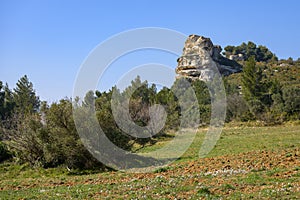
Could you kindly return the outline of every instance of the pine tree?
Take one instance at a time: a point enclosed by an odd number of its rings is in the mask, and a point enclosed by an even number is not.
[[[40,101],[38,95],[37,97],[34,88],[33,90],[33,85],[29,80],[27,76],[26,75],[19,79],[19,80],[16,85],[16,86],[15,90],[14,88],[13,99],[16,105],[16,111],[24,114],[33,113],[38,111],[40,105]]]
[[[263,94],[264,84],[263,86],[262,77],[263,79],[262,71],[256,64],[255,58],[252,55],[246,63],[243,69],[242,80],[242,87],[244,96],[247,101],[254,100],[260,100]]]
[[[245,99],[248,103],[253,114],[256,115],[263,112],[265,108],[263,101],[264,96],[265,92],[265,85],[263,81],[263,76],[261,68],[259,68],[256,64],[256,62],[254,56],[252,56],[247,60],[243,69],[242,80],[242,91]]]
[[[4,120],[11,116],[13,110],[15,105],[13,101],[12,93],[7,84],[7,82],[5,86],[3,86],[3,84],[0,80],[0,119],[3,120]]]
[[[3,116],[4,108],[4,104],[5,92],[1,89],[3,89],[3,84],[1,80],[0,83],[0,117],[2,120]]]

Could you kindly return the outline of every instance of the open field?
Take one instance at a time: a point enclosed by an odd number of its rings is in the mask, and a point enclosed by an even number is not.
[[[162,168],[152,173],[141,173],[137,174],[118,172],[90,173],[86,171],[82,172],[67,172],[65,168],[51,169],[31,169],[27,166],[10,166],[6,164],[0,165],[0,199],[128,199],[235,199],[300,199],[300,125],[296,126],[260,127],[225,127],[220,139],[215,147],[206,158],[201,159],[197,157],[201,142],[205,133],[204,129],[199,131],[194,142],[182,158],[167,167]],[[150,151],[162,145],[166,140],[153,146],[143,149],[144,152]]]

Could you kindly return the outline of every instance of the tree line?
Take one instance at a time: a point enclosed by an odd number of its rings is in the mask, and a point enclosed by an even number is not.
[[[77,100],[66,98],[50,104],[41,101],[37,95],[32,84],[26,75],[19,79],[15,88],[11,90],[8,86],[0,81],[0,162],[9,159],[19,163],[29,163],[34,166],[49,167],[55,167],[65,165],[71,168],[106,168],[94,158],[85,147],[77,134],[72,107]],[[125,90],[121,91],[115,87],[108,91],[89,91],[86,95],[79,107],[84,108],[94,107],[97,119],[102,129],[110,141],[121,148],[133,152],[148,145],[152,145],[163,137],[172,137],[169,133],[178,129],[180,125],[190,122],[181,122],[181,118],[184,114],[174,90],[183,83],[183,79],[176,80],[171,88],[164,87],[158,90],[155,84],[150,84],[137,77]],[[276,79],[266,73],[267,64],[255,61],[255,56],[251,56],[244,64],[243,73],[223,78],[227,96],[227,107],[226,122],[237,121],[251,121],[258,120],[267,124],[280,124],[288,120],[300,120],[300,88],[296,85],[282,84]],[[156,104],[162,105],[167,113],[165,124],[159,133],[150,133],[148,138],[141,138],[137,135],[125,135],[114,119],[111,99],[115,91],[121,98],[131,95],[129,103],[129,111],[132,121],[139,126],[147,126],[150,120],[149,107]],[[210,122],[211,108],[211,98],[209,89],[204,82],[198,80],[190,83],[197,97],[200,113],[200,126],[208,126]],[[185,112],[194,112],[192,107]],[[187,100],[186,107],[190,106]],[[187,92],[183,90],[178,92]]]

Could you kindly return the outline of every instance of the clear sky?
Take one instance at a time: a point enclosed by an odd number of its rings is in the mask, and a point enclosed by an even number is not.
[[[214,44],[218,44],[223,47],[227,45],[238,45],[249,40],[266,46],[280,58],[286,58],[290,57],[297,59],[300,55],[300,0],[253,0],[245,1],[219,0],[211,1],[191,0],[187,1],[139,0],[118,1],[114,0],[103,1],[51,0],[29,0],[25,1],[7,0],[0,0],[0,80],[8,83],[10,88],[14,88],[17,81],[20,77],[26,74],[33,83],[40,98],[51,102],[72,95],[73,84],[80,66],[89,53],[100,43],[112,36],[123,31],[135,28],[148,27],[159,27],[173,29],[188,35],[195,34],[206,36],[211,38]],[[176,56],[159,56],[153,60],[160,60],[164,57],[166,63],[176,67]],[[108,89],[111,85],[99,85],[100,90]],[[118,67],[122,67],[122,63],[118,62],[120,66],[116,66],[114,70],[118,71]],[[151,55],[145,62],[151,61]]]

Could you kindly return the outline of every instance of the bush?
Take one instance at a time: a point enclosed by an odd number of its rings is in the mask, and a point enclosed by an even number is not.
[[[0,162],[2,162],[11,158],[12,156],[10,152],[8,150],[6,144],[0,141]]]
[[[40,129],[42,128],[41,124],[38,119],[38,115],[27,115],[25,116],[21,114],[14,114],[12,118],[8,121],[6,126],[11,128],[5,129],[5,134],[9,139],[7,143],[8,148],[20,162],[28,162],[33,165],[36,165],[42,163],[43,157],[43,144],[42,140],[40,136]]]
[[[13,153],[17,161],[21,163],[28,163],[32,166],[51,167],[56,167],[60,165],[66,165],[70,168],[92,168],[96,166],[104,167],[97,160],[93,158],[83,145],[76,131],[72,116],[72,108],[70,100],[62,100],[58,103],[55,103],[45,110],[45,114],[43,122],[39,114],[28,114],[25,116],[21,114],[15,114],[13,118],[10,119],[10,126],[15,128],[5,129],[5,135],[9,137],[8,146],[9,150]]]
[[[237,94],[232,94],[227,96],[227,103],[226,122],[227,122],[235,120],[240,121],[246,121],[253,120],[254,118],[253,114],[251,113],[248,105],[247,104],[247,103],[241,95]]]
[[[300,119],[300,88],[295,86],[293,87],[287,87],[283,89],[283,100],[285,105],[284,106],[284,111],[287,112],[292,120],[296,120]]]
[[[50,108],[45,111],[46,130],[43,134],[45,139],[44,144],[44,150],[43,150],[45,162],[44,164],[51,167],[55,167],[62,164],[66,165],[70,168],[78,168],[82,169],[86,168],[103,167],[89,152],[82,143],[80,138],[78,134],[74,123],[72,109],[72,105],[71,100],[67,99],[63,99],[58,103],[53,103]]]

